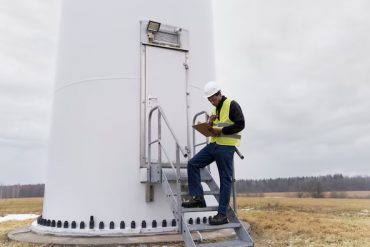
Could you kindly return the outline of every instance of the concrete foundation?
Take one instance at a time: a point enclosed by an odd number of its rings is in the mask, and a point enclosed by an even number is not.
[[[183,242],[181,234],[170,234],[156,235],[138,236],[94,237],[62,236],[56,236],[48,234],[38,234],[32,231],[29,226],[11,231],[8,234],[9,239],[16,241],[32,243],[49,244],[72,245],[106,246],[149,246],[163,244],[168,244],[181,243]],[[217,239],[233,238],[235,234],[234,230],[230,229],[221,230],[197,233],[199,232],[194,232],[193,235],[194,240],[201,241],[217,241]],[[244,227],[249,231],[251,226],[247,223],[243,222]]]

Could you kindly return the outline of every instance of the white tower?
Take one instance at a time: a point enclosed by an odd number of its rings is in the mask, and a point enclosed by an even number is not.
[[[163,0],[154,1],[148,0],[63,0],[60,27],[57,74],[56,78],[48,171],[42,218],[33,226],[33,230],[46,233],[87,235],[122,234],[139,234],[176,231],[171,221],[174,217],[159,185],[147,186],[148,145],[148,111],[157,105],[161,106],[182,148],[192,149],[191,121],[194,115],[209,106],[203,96],[202,88],[205,82],[214,79],[214,63],[212,21],[212,6],[210,0],[189,0],[185,1]],[[175,159],[175,150],[169,131],[163,130],[162,139],[170,154],[170,159]],[[159,27],[154,23],[149,27],[149,19],[160,23],[159,30],[151,30]],[[152,161],[157,159],[157,151],[153,145]],[[157,136],[155,130],[158,126],[154,123],[152,136]]]

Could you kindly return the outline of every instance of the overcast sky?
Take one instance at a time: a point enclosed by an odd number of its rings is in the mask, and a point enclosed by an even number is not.
[[[0,0],[0,184],[27,183],[45,182],[47,140],[48,136],[53,92],[54,72],[57,26],[57,8],[56,1],[36,0],[29,1],[25,0]]]
[[[245,160],[237,163],[237,178],[260,178],[319,175],[338,173],[349,175],[370,175],[370,2],[366,0],[320,0],[305,1],[301,0],[269,1],[231,0],[225,1],[215,0],[215,32],[217,79],[223,82],[224,93],[239,102],[245,114],[247,126],[240,149],[246,156]],[[0,184],[29,183],[44,182],[46,173],[47,143],[51,115],[56,54],[58,4],[56,0],[0,0]]]

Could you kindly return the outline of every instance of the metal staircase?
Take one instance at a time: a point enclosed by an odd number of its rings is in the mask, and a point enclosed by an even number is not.
[[[188,196],[188,192],[185,192],[180,189],[187,183],[187,174],[186,169],[180,161],[180,153],[186,158],[190,152],[187,148],[183,149],[179,144],[178,140],[173,132],[163,111],[159,105],[151,110],[149,114],[148,131],[148,172],[147,191],[149,195],[147,199],[153,199],[153,194],[151,194],[153,184],[161,184],[164,193],[174,215],[178,228],[181,233],[186,247],[194,247],[198,246],[207,247],[217,247],[228,246],[235,247],[254,246],[253,240],[238,218],[235,211],[230,207],[228,208],[227,215],[230,223],[221,225],[209,225],[207,217],[203,217],[201,221],[199,216],[196,222],[186,221],[185,214],[193,212],[204,212],[217,211],[218,206],[213,206],[202,208],[181,208],[182,197]],[[193,238],[192,232],[212,231],[221,229],[232,229],[235,231],[236,239],[222,242],[210,243],[196,243]],[[167,150],[161,142],[161,119],[163,119],[175,141],[176,149],[176,161],[172,161]],[[201,180],[208,185],[210,191],[204,191],[204,195],[209,195],[214,196],[219,202],[219,188],[212,176],[209,169],[205,168],[201,170]],[[151,141],[151,122],[153,111],[158,111],[158,140]],[[151,162],[151,146],[158,143],[158,162]],[[233,178],[234,184],[233,189],[234,209],[238,208],[237,207],[235,185],[235,179]],[[166,157],[167,163],[161,161],[162,152]],[[194,144],[193,151],[195,154],[195,147],[206,143]],[[201,112],[194,117],[193,123],[199,115],[207,113]],[[241,153],[237,153],[242,159]],[[161,164],[167,164],[163,168]],[[193,139],[195,139],[195,135],[193,132]]]

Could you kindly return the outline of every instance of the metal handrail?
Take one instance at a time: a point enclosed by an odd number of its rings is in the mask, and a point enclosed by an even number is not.
[[[178,139],[170,126],[169,122],[161,107],[156,105],[149,113],[148,124],[148,180],[147,184],[149,191],[152,187],[151,178],[151,145],[158,142],[158,164],[162,165],[161,164],[161,155],[162,151],[163,151],[170,164],[173,171],[175,171],[176,179],[177,191],[181,191],[181,186],[180,163],[180,151],[186,159],[188,157],[188,153],[189,149],[186,147],[186,152],[182,149],[179,143]],[[167,150],[161,141],[161,119],[163,119],[172,136],[175,141],[176,145],[176,168],[168,154]],[[151,139],[151,135],[152,113],[158,109],[158,139],[153,141]],[[182,208],[180,207],[181,203],[181,193],[177,193],[176,199],[176,207],[178,210],[176,213],[177,219],[180,223],[181,219]],[[179,229],[180,233],[182,229],[182,224],[178,224]],[[168,181],[164,173],[165,181],[169,182]],[[173,195],[173,192],[170,193]]]
[[[193,137],[193,153],[191,154],[195,155],[195,150],[197,146],[203,145],[208,143],[208,138],[206,138],[206,141],[201,143],[196,144],[195,141],[195,130],[194,127],[192,131]],[[205,116],[205,121],[208,121],[209,117],[209,115],[206,111],[202,111],[194,115],[193,120],[193,125],[197,124],[196,123],[196,120],[199,116],[204,114]]]
[[[237,199],[236,183],[235,174],[235,169],[234,160],[233,163],[233,173],[232,182],[233,200],[233,206],[235,214],[238,215],[238,211],[237,204],[238,206]],[[239,158],[243,160],[244,159],[244,155],[241,153],[237,147],[235,147],[235,152],[239,157]]]
[[[155,110],[159,110],[158,111],[162,117],[165,122],[167,126],[170,131],[170,132],[174,139],[176,144],[178,145],[181,152],[185,158],[188,156],[188,152],[185,152],[181,147],[177,138],[169,124],[169,122],[161,107],[160,106],[156,106],[149,112],[148,135],[152,134],[151,133],[151,119],[152,115]],[[149,138],[149,142],[150,144],[150,140]]]
[[[175,166],[171,160],[168,154],[168,152],[164,145],[163,146],[161,142],[159,142],[159,145],[164,153],[171,166],[171,168],[175,173],[177,172]]]

